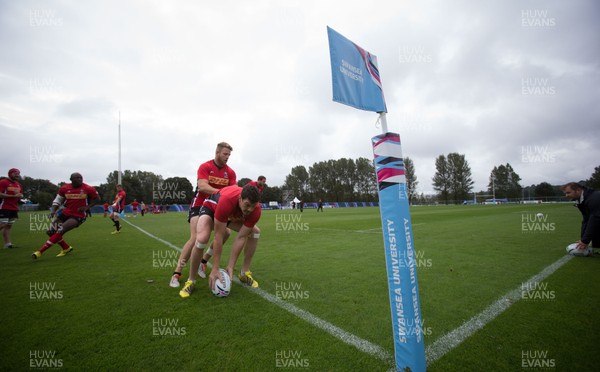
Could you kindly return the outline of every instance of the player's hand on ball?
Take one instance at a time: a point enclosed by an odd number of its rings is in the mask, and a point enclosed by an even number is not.
[[[225,279],[221,277],[219,267],[217,267],[213,266],[211,272],[209,276],[209,288],[212,289],[213,289],[216,281],[218,279],[222,281]]]

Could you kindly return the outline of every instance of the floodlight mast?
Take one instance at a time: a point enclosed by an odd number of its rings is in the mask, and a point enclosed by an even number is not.
[[[122,184],[121,162],[121,119],[120,110],[119,112],[119,116],[118,135],[118,169],[117,180],[117,184]]]

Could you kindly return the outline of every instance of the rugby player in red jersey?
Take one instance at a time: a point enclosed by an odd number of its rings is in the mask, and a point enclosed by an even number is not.
[[[133,217],[136,217],[137,215],[139,202],[138,204],[137,199],[133,199],[135,200],[131,203],[133,213]]]
[[[197,234],[197,227],[199,212],[205,199],[215,192],[224,187],[236,184],[236,174],[233,169],[228,166],[227,163],[232,151],[232,146],[225,142],[217,144],[214,159],[207,161],[199,166],[197,173],[197,191],[190,205],[188,216],[188,220],[190,227],[190,238],[184,245],[174,272],[170,281],[170,286],[176,288],[180,286],[179,279],[184,266],[194,252],[193,248],[196,244]],[[206,278],[206,259],[197,269],[202,278]],[[203,249],[194,254],[202,256]]]
[[[201,249],[207,246],[213,229],[215,233],[213,243],[213,267],[209,279],[209,287],[213,289],[216,279],[220,276],[219,269],[223,245],[228,235],[228,228],[233,229],[237,234],[232,246],[231,255],[226,270],[229,276],[233,278],[233,271],[240,253],[244,248],[244,258],[239,276],[240,281],[254,288],[259,286],[257,281],[253,279],[250,269],[251,260],[256,250],[261,231],[256,225],[261,216],[260,193],[255,186],[247,185],[242,188],[235,185],[226,187],[215,193],[205,200],[198,219],[197,235],[197,246]],[[198,256],[192,255],[191,261],[190,276],[184,287],[179,293],[182,298],[186,298],[190,296],[194,288],[196,279],[196,272],[199,265]]]
[[[120,213],[125,209],[125,203],[126,193],[123,188],[119,183],[116,187],[117,193],[113,202],[112,207],[111,219],[113,222],[116,229],[110,234],[116,234],[120,233],[121,229],[119,218],[120,218]]]
[[[19,183],[20,171],[15,168],[11,168],[8,172],[8,178],[4,178],[0,180],[0,230],[2,230],[4,242],[4,248],[16,248],[11,241],[11,230],[12,226],[18,218],[18,201],[23,197],[21,184]]]
[[[107,214],[108,216],[109,210],[109,205],[106,201],[103,205],[104,210],[104,214],[103,217],[106,218]]]
[[[247,183],[247,184],[255,186],[260,191],[258,192],[262,193],[266,184],[266,177],[262,175],[257,178],[257,181],[251,181]]]
[[[33,259],[41,258],[42,253],[55,244],[59,244],[62,248],[61,252],[56,257],[63,257],[74,249],[64,241],[63,236],[69,231],[80,226],[86,220],[86,212],[93,206],[99,203],[100,199],[96,190],[92,187],[84,183],[81,173],[73,173],[70,177],[71,183],[63,185],[59,190],[56,197],[53,202],[50,211],[50,215],[53,220],[50,229],[47,233],[50,237],[40,249],[32,254]],[[59,206],[64,206],[60,213],[56,213]]]

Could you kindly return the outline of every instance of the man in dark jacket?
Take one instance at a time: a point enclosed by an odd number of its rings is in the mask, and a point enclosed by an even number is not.
[[[575,206],[579,209],[583,217],[581,228],[581,236],[577,243],[577,249],[583,250],[588,248],[600,248],[600,192],[583,186],[575,182],[571,182],[561,187],[566,197],[576,202]]]

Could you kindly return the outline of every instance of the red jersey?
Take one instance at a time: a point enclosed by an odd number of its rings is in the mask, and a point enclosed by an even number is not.
[[[119,205],[118,203],[117,207],[119,210],[123,210],[125,206],[125,200],[126,194],[124,190],[118,191],[113,202],[113,204],[116,203],[119,198],[120,198]]]
[[[98,192],[91,186],[83,183],[80,187],[75,188],[72,184],[66,184],[61,187],[58,192],[58,195],[65,198],[64,207],[62,213],[67,216],[71,216],[85,218],[85,211],[79,211],[79,207],[84,207],[88,205],[88,199],[94,199],[99,197]]]
[[[261,194],[264,189],[264,187],[259,185],[257,181],[251,181],[246,184],[250,185],[255,186]]]
[[[137,210],[137,208],[139,204],[139,203],[135,201],[131,203],[133,210]]]
[[[105,213],[107,211],[108,211],[109,204],[108,203],[104,203],[103,205]]]
[[[215,203],[211,201],[206,201],[203,206],[213,211],[215,219],[226,224],[229,221],[238,221],[243,222],[243,225],[251,228],[255,226],[261,216],[261,208],[259,202],[256,207],[249,215],[245,216],[243,215],[238,203],[242,190],[241,186],[233,185],[235,186],[225,187],[218,192],[219,196],[219,200]]]
[[[208,180],[208,184],[212,187],[217,189],[221,189],[227,186],[236,185],[236,175],[232,168],[227,165],[221,168],[218,167],[212,159],[198,166],[197,179],[204,179]],[[211,195],[198,191],[191,203],[191,208],[202,206],[205,199]]]
[[[22,186],[18,181],[14,181],[9,178],[5,178],[0,181],[0,192],[5,194],[12,195],[22,194]],[[0,209],[17,211],[19,198],[2,198],[0,201]]]

